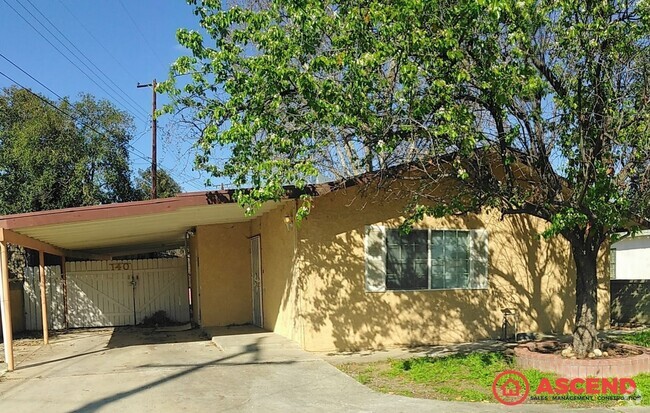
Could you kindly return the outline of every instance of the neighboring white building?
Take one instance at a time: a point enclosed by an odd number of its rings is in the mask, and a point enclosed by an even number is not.
[[[612,244],[611,251],[611,265],[612,271],[611,278],[619,280],[650,280],[650,230],[638,232],[635,236],[627,236]]]

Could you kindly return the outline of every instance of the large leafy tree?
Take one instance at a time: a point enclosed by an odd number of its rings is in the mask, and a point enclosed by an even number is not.
[[[131,172],[129,164],[128,144],[132,136],[133,126],[131,118],[106,101],[96,99],[89,95],[82,95],[76,103],[65,100],[55,102],[35,95],[31,92],[20,88],[9,88],[0,91],[0,215],[133,200],[138,196],[130,180]],[[13,245],[11,251],[10,269],[12,274],[19,277],[26,263],[25,249]]]
[[[376,173],[381,184],[397,178],[390,167],[407,164],[418,174],[411,174],[411,213],[414,220],[426,214],[442,215],[469,211],[485,206],[499,208],[503,214],[530,214],[549,222],[545,236],[563,236],[570,244],[577,272],[574,350],[583,357],[596,346],[597,257],[603,243],[616,232],[648,225],[650,205],[650,104],[649,5],[644,1],[438,0],[361,1],[283,0],[222,6],[221,0],[190,1],[204,31],[178,30],[178,41],[192,52],[172,65],[172,76],[161,88],[174,96],[175,107],[191,111],[201,131],[197,164],[216,176],[229,176],[239,187],[252,186],[252,190],[239,192],[238,201],[250,206],[282,196],[282,184],[304,185],[316,176],[343,177],[362,172]],[[457,192],[438,197],[432,189],[442,182],[456,181]],[[178,87],[174,80],[187,73],[191,79]],[[219,161],[220,150],[228,156]]]
[[[157,194],[158,198],[164,198],[173,197],[182,192],[182,188],[167,171],[161,168],[157,168]],[[135,180],[135,187],[138,199],[151,199],[151,188],[152,184],[151,175],[152,177],[151,169],[138,170],[138,175]]]
[[[62,101],[45,103],[44,98],[37,97],[31,92],[17,88],[9,88],[0,92],[0,214],[8,214],[133,200],[136,194],[130,180],[131,172],[129,164],[128,143],[132,136],[133,126],[131,118],[108,102],[84,95],[76,102]]]

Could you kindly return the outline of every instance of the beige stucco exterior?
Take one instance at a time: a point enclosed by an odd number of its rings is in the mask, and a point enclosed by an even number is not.
[[[198,285],[199,296],[198,300],[201,324],[207,326],[241,324],[250,323],[252,310],[251,297],[250,256],[248,252],[249,246],[248,242],[250,223],[242,223],[201,226],[197,227],[192,242],[198,262],[198,268],[192,268],[195,281],[192,283]]]
[[[520,315],[519,331],[567,333],[571,331],[575,308],[575,271],[567,243],[560,238],[545,240],[539,236],[546,224],[531,216],[502,216],[495,210],[460,217],[426,218],[416,227],[438,229],[486,229],[488,233],[489,257],[489,289],[480,290],[390,291],[377,293],[365,291],[364,233],[366,224],[396,227],[403,221],[404,201],[378,196],[371,198],[361,197],[354,188],[330,193],[315,199],[311,215],[298,225],[287,224],[284,219],[295,215],[296,201],[287,201],[258,218],[244,223],[198,227],[190,246],[199,257],[198,269],[193,273],[200,291],[201,324],[205,326],[247,323],[252,320],[249,236],[261,235],[264,327],[298,342],[307,350],[322,351],[385,348],[401,345],[452,343],[501,336],[502,308],[516,308]],[[600,269],[599,302],[599,328],[605,327],[609,319],[609,289],[608,266],[603,257]]]

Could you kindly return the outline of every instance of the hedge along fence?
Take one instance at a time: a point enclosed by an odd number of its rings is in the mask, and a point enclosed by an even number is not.
[[[610,302],[611,308],[611,321],[615,324],[625,324],[629,323],[638,324],[650,324],[650,280],[611,280]]]

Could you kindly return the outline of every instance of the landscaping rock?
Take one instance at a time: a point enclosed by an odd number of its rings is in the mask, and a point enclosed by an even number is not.
[[[561,354],[563,357],[567,357],[567,358],[572,356],[573,355],[573,351],[571,347],[569,347],[562,350]]]
[[[594,349],[593,352],[596,357],[601,357],[603,356],[603,352],[599,349]]]
[[[595,352],[589,352],[587,356],[589,358],[594,358],[596,357],[594,353]]]

